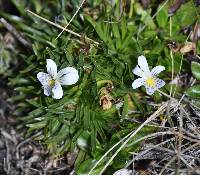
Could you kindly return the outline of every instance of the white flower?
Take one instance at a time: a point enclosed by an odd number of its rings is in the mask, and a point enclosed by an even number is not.
[[[112,175],[131,175],[132,173],[132,171],[127,169],[121,169],[117,171]]]
[[[143,85],[145,86],[147,94],[152,95],[155,91],[155,90],[160,88],[164,86],[165,84],[166,83],[162,80],[157,78],[156,76],[166,68],[162,66],[158,66],[154,67],[150,72],[146,58],[143,56],[139,56],[138,59],[138,64],[133,70],[133,74],[138,75],[136,76],[142,77],[137,79],[132,83],[133,90]]]
[[[61,85],[70,85],[74,84],[78,81],[79,77],[78,72],[75,68],[71,67],[67,67],[57,72],[57,67],[56,63],[52,60],[50,59],[48,59],[46,60],[47,64],[47,73],[41,72],[40,71],[37,75],[38,80],[40,81],[42,85],[44,90],[44,94],[49,97],[52,93],[52,97],[55,99],[59,99],[62,98],[63,94],[63,91]]]

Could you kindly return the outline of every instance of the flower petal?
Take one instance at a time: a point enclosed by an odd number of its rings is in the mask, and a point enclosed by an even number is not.
[[[142,55],[138,57],[138,65],[140,66],[141,70],[145,72],[146,73],[150,73],[149,67],[145,56]]]
[[[131,175],[132,174],[132,170],[125,169],[121,169],[117,171],[112,175]]]
[[[151,71],[151,75],[154,76],[158,75],[159,73],[165,70],[165,67],[163,66],[158,66],[154,67]]]
[[[134,81],[132,84],[132,88],[135,89],[136,89],[141,86],[144,85],[144,79],[143,78],[139,78],[135,80]]]
[[[137,66],[132,70],[133,74],[134,74],[138,76],[143,77],[144,76],[144,72],[138,67],[140,66]]]
[[[55,84],[53,88],[52,87],[53,98],[56,99],[61,99],[63,95],[63,91],[61,86],[59,82],[55,82]]]
[[[164,86],[165,84],[165,83],[162,79],[158,79],[157,77],[156,82],[156,86],[158,89]]]
[[[43,86],[48,85],[48,82],[51,78],[48,74],[43,72],[39,72],[37,75],[37,79],[40,81]]]
[[[52,90],[50,86],[49,85],[45,85],[43,86],[44,92],[44,93],[46,96],[50,96],[52,94]]]
[[[54,79],[56,78],[57,74],[57,67],[56,63],[52,60],[51,59],[47,59],[46,62],[47,62],[47,66],[45,67],[47,67],[47,71],[50,76]]]
[[[148,95],[152,95],[155,91],[156,89],[152,87],[148,86],[145,86],[146,90],[146,92]]]
[[[72,67],[68,67],[66,68],[65,68],[59,71],[58,74],[58,78],[61,85],[70,85],[74,84],[78,81],[79,77],[78,71],[74,68]]]

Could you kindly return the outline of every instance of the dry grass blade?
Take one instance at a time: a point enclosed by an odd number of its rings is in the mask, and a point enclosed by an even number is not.
[[[66,28],[67,30],[67,28],[73,20],[83,5],[86,0],[82,0],[82,1],[80,5],[75,13],[68,23],[59,34],[56,38],[56,40],[60,37],[65,30]]]
[[[199,151],[200,147],[200,129],[197,124],[200,120],[200,118],[192,116],[188,109],[186,104],[179,103],[177,110],[170,110],[169,112],[173,119],[173,122],[176,122],[177,128],[169,128],[163,127],[167,134],[170,130],[173,134],[164,137],[162,136],[159,140],[159,137],[155,138],[150,137],[145,139],[147,143],[144,145],[152,144],[152,139],[159,143],[152,146],[147,146],[143,148],[140,152],[135,155],[131,163],[135,164],[135,161],[140,160],[144,160],[148,159],[153,160],[154,163],[148,166],[145,172],[149,171],[152,174],[169,174],[175,172],[178,174],[183,173],[194,173],[198,174],[199,170],[198,166],[200,162],[200,155]],[[159,136],[159,133],[163,133],[158,131],[156,136]],[[164,140],[160,143],[160,139]],[[130,166],[130,162],[126,167]],[[176,102],[174,105],[177,106]],[[156,133],[153,134],[156,135]]]
[[[126,140],[115,153],[109,160],[104,167],[100,173],[100,175],[103,174],[103,173],[105,170],[116,156],[122,149],[136,134],[147,124],[153,120],[165,111],[166,111],[166,110],[168,106],[168,102],[166,102],[156,111],[142,124],[133,132],[134,133],[130,135]],[[176,101],[174,101],[175,103],[172,102],[172,106],[169,107],[174,108],[175,104],[176,106]]]
[[[132,139],[134,135],[135,136],[143,127],[154,119],[165,111],[168,105],[168,104],[166,101],[158,110],[147,119],[144,123],[139,126],[141,127],[138,127],[135,131],[128,134],[128,137],[124,142],[118,149],[115,153],[106,164],[102,170],[99,174],[100,175],[102,174],[112,161],[121,150],[131,139],[131,137]],[[100,162],[99,160],[95,165],[90,171],[88,175],[92,173],[93,170],[97,167]],[[104,155],[103,157],[108,154],[108,150]],[[102,161],[103,159],[101,158],[100,160]],[[109,152],[111,151],[110,149]]]

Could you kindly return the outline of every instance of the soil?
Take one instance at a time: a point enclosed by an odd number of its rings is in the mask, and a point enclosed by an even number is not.
[[[1,119],[0,126],[0,175],[30,175],[28,174],[35,175],[41,175],[50,174],[54,175],[58,174],[60,175],[64,174],[66,175],[70,174],[69,171],[69,166],[67,166],[65,158],[55,159],[52,158],[41,144],[33,140],[32,137],[25,138],[26,131],[23,129],[17,129],[19,122],[12,114],[13,114],[16,105],[8,102],[8,98],[12,96],[14,92],[13,92],[12,88],[7,87],[5,78],[0,77],[1,86],[0,89],[0,121]]]

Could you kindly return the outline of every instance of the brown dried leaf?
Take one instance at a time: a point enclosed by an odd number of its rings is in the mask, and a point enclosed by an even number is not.
[[[200,24],[196,23],[195,28],[194,26],[194,31],[191,32],[190,38],[192,42],[197,42],[200,37]]]
[[[181,45],[180,44],[173,41],[170,41],[168,44],[169,48],[171,49],[173,53],[179,52],[179,51],[181,47]]]
[[[180,53],[184,55],[185,54],[191,52],[195,53],[196,51],[196,44],[192,42],[188,42],[184,44],[180,49]]]
[[[173,53],[175,53],[179,52],[184,55],[188,53],[192,53],[194,56],[196,53],[196,43],[192,42],[187,42],[184,44],[177,43],[173,41],[171,41],[168,45],[170,49],[171,49]]]

